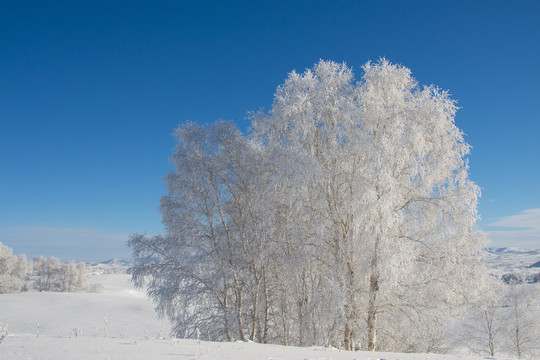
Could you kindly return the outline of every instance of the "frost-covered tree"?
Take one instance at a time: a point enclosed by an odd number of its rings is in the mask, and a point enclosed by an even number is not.
[[[350,67],[325,60],[303,74],[292,73],[283,85],[278,88],[272,110],[268,115],[259,115],[254,127],[257,139],[269,148],[287,152],[296,159],[295,176],[309,191],[309,196],[301,195],[297,197],[310,212],[312,231],[316,232],[318,248],[328,255],[322,261],[328,268],[327,277],[331,277],[341,290],[335,301],[342,307],[341,319],[336,319],[342,326],[345,348],[351,348],[356,336],[363,338],[369,351],[377,348],[377,332],[385,333],[384,348],[392,348],[398,318],[410,322],[408,334],[421,323],[435,324],[471,296],[481,273],[478,257],[485,239],[475,228],[478,187],[469,180],[466,158],[469,148],[454,121],[456,106],[447,93],[432,86],[420,88],[407,68],[391,64],[383,59],[377,64],[365,64],[363,79],[356,84]],[[286,169],[277,169],[285,174],[291,171],[290,164],[285,163]]]
[[[59,259],[55,257],[50,257],[46,258],[42,256],[39,256],[33,259],[33,279],[34,281],[33,288],[41,292],[46,291],[60,291],[62,286],[61,273],[61,263]]]
[[[67,263],[62,264],[59,275],[60,279],[60,291],[65,292],[77,292],[84,291],[88,289],[86,282],[88,277],[87,272],[86,265],[83,263],[76,263],[72,261]]]
[[[165,236],[132,235],[129,244],[139,262],[130,270],[137,285],[148,283],[148,290],[160,311],[174,321],[176,335],[194,337],[199,335],[215,340],[247,339],[297,345],[330,344],[350,349],[364,346],[368,349],[427,351],[441,349],[449,319],[458,314],[461,306],[478,298],[485,278],[479,255],[485,238],[475,227],[478,187],[469,179],[466,157],[470,149],[454,122],[456,106],[447,93],[433,86],[420,88],[407,68],[382,60],[375,64],[366,63],[363,76],[357,83],[350,67],[324,60],[302,74],[293,72],[277,90],[271,112],[254,114],[250,136],[244,136],[228,121],[205,126],[189,123],[176,130],[178,145],[171,159],[175,171],[166,177],[168,195],[161,200]]]
[[[54,257],[47,257],[39,256],[33,259],[33,268],[30,277],[31,287],[36,290],[41,292],[45,291],[66,292],[93,291],[87,286],[88,272],[85,263],[66,262],[62,264],[58,258]]]
[[[537,284],[524,282],[522,277],[516,276],[516,280],[507,284],[499,280],[492,279],[491,283],[486,286],[482,298],[478,301],[471,304],[462,324],[458,330],[460,342],[477,354],[493,356],[497,353],[504,353],[522,358],[537,358],[540,354],[540,344],[537,340],[540,336],[540,288]]]
[[[219,122],[207,127],[189,123],[175,131],[179,143],[171,160],[176,172],[168,175],[165,180],[170,194],[161,199],[161,209],[167,235],[154,237],[139,235],[132,236],[129,243],[140,263],[131,270],[135,283],[142,286],[147,276],[152,276],[148,286],[150,295],[157,302],[159,310],[175,321],[175,332],[181,336],[203,336],[212,339],[260,339],[264,342],[268,335],[269,293],[265,267],[270,258],[264,255],[267,234],[263,230],[265,203],[263,187],[263,162],[259,155],[260,150],[243,136],[230,122]]]
[[[495,278],[491,278],[488,282],[484,284],[484,290],[481,297],[467,305],[467,311],[461,326],[457,332],[457,340],[463,344],[476,354],[494,356],[501,348],[504,326],[502,294],[503,292],[503,283],[499,280]]]
[[[516,283],[512,283],[506,286],[503,298],[503,302],[506,311],[504,315],[504,337],[506,350],[519,358],[535,358],[540,356],[540,324],[540,287],[536,284]]]
[[[4,245],[0,241],[0,293],[10,293],[19,292],[23,288],[28,268],[26,257],[22,255],[17,256],[12,254],[12,249]]]

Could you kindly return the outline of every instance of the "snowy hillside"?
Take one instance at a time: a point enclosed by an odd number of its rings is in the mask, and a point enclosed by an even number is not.
[[[424,354],[411,354],[356,352],[348,352],[318,347],[300,348],[239,342],[235,343],[216,343],[187,340],[171,339],[167,337],[169,327],[165,321],[157,320],[152,305],[142,292],[134,289],[130,284],[128,275],[116,274],[94,276],[91,282],[98,282],[104,285],[104,291],[100,293],[36,293],[0,294],[0,326],[8,335],[0,345],[0,360],[38,359],[62,360],[83,359],[93,360],[106,359],[175,359],[179,360],[196,359],[292,359],[388,359],[415,360],[432,359],[483,359],[483,357]]]
[[[486,262],[489,267],[493,269],[493,273],[499,277],[512,274],[518,275],[531,278],[540,272],[540,268],[533,266],[540,261],[540,249],[528,249],[506,248],[489,248],[486,255]]]
[[[128,268],[133,265],[133,259],[128,259],[114,258],[101,262],[97,262],[87,263],[88,268],[92,274],[123,274],[127,273]]]

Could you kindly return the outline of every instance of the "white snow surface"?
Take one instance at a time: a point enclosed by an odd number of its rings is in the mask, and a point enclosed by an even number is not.
[[[91,281],[105,285],[102,293],[46,293],[32,292],[13,294],[0,294],[0,335],[7,330],[8,334],[0,344],[0,360],[44,359],[49,360],[149,359],[153,360],[168,359],[182,360],[193,359],[254,359],[269,360],[342,359],[373,360],[377,359],[398,360],[423,360],[452,359],[473,360],[486,359],[485,357],[426,354],[408,354],[373,352],[351,352],[315,347],[302,348],[241,342],[221,343],[168,338],[170,327],[166,321],[157,319],[151,302],[142,291],[134,289],[129,281],[129,276],[124,274],[95,275]]]

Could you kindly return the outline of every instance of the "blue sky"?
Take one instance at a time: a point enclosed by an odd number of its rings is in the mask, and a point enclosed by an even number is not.
[[[363,63],[383,57],[410,68],[420,84],[435,84],[450,92],[461,108],[455,120],[473,147],[470,157],[471,177],[484,191],[479,208],[482,218],[480,226],[490,234],[493,246],[540,248],[540,45],[540,1],[303,1],[88,1],[0,2],[0,12],[0,242],[31,258],[38,255],[57,256],[64,260],[97,261],[130,254],[125,245],[128,234],[136,232],[157,233],[162,231],[158,204],[164,189],[162,179],[171,169],[167,160],[174,146],[172,130],[185,121],[211,122],[221,118],[235,121],[244,130],[247,126],[246,111],[270,108],[274,91],[291,70],[303,71],[322,59],[348,63],[360,76]]]

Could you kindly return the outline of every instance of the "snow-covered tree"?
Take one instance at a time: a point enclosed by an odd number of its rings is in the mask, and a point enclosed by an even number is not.
[[[72,261],[67,263],[62,264],[59,275],[60,279],[60,291],[65,292],[77,292],[84,291],[88,289],[86,282],[88,277],[87,272],[86,265],[83,263],[76,263]]]
[[[0,241],[0,293],[10,293],[19,292],[23,288],[28,268],[26,257],[22,255],[17,256],[12,254],[12,249],[4,245]]]
[[[47,291],[60,291],[62,285],[61,276],[61,263],[59,259],[55,257],[50,257],[46,258],[42,256],[39,256],[33,259],[33,273],[34,283],[33,287],[40,292]]]
[[[457,339],[459,343],[463,344],[476,354],[494,356],[501,348],[502,339],[504,327],[503,308],[502,302],[503,284],[500,280],[493,277],[488,282],[484,284],[484,290],[481,297],[467,306],[467,313],[463,320],[462,325],[457,332]]]
[[[366,63],[362,80],[355,84],[351,69],[344,65],[324,60],[303,74],[291,73],[285,83],[277,89],[272,110],[268,115],[260,115],[254,125],[256,138],[270,149],[284,150],[296,159],[295,176],[309,191],[309,196],[301,195],[297,197],[310,212],[312,231],[316,231],[317,245],[328,256],[322,260],[329,267],[326,275],[339,284],[340,292],[335,304],[341,303],[343,317],[335,320],[343,325],[345,348],[351,348],[357,334],[362,334],[369,350],[377,348],[377,330],[386,333],[384,343],[391,344],[397,317],[411,320],[411,330],[420,322],[434,324],[470,297],[482,273],[478,257],[485,239],[475,228],[478,187],[470,181],[465,156],[470,152],[461,132],[454,124],[455,104],[446,93],[433,86],[420,88],[407,68],[391,64],[384,59],[375,64]],[[277,169],[285,174],[292,170],[286,162],[285,169]]]
[[[240,133],[230,122],[219,122],[207,127],[190,123],[177,129],[178,146],[171,160],[176,171],[166,177],[169,194],[161,199],[161,208],[167,236],[148,237],[141,235],[132,236],[129,243],[140,263],[131,270],[136,285],[142,285],[146,276],[151,276],[149,291],[158,304],[158,308],[176,322],[175,332],[182,336],[206,336],[212,339],[255,339],[258,335],[260,315],[268,313],[268,291],[265,279],[265,261],[270,260],[263,255],[266,237],[260,226],[264,221],[261,207],[265,204],[263,192],[256,190],[263,185],[258,172],[263,164],[258,161],[259,150]],[[267,315],[263,315],[263,338],[268,325]]]
[[[540,354],[540,322],[540,287],[536,284],[514,283],[505,286],[505,292],[503,298],[503,302],[506,311],[504,315],[504,337],[506,350],[519,358],[537,358]]]
[[[45,291],[64,292],[93,291],[87,286],[88,275],[87,266],[83,263],[76,263],[72,261],[62,264],[58,258],[54,257],[47,257],[39,256],[33,259],[33,268],[30,276],[31,288],[41,292]]]
[[[303,74],[293,72],[277,90],[271,112],[254,114],[250,136],[244,136],[228,121],[206,126],[189,123],[176,130],[178,145],[171,160],[175,171],[166,177],[169,194],[161,199],[165,236],[132,235],[129,244],[139,261],[131,270],[136,285],[148,284],[148,290],[159,310],[174,321],[177,335],[192,337],[200,335],[215,340],[247,339],[300,345],[330,344],[350,349],[358,348],[417,351],[439,350],[450,318],[458,314],[461,306],[478,298],[486,277],[479,257],[485,237],[475,228],[478,187],[469,179],[466,157],[470,149],[454,122],[456,106],[447,93],[433,86],[420,88],[407,68],[384,61],[365,64],[363,78],[357,83],[350,67],[325,60]]]

